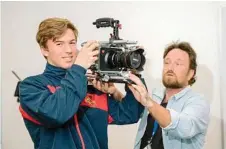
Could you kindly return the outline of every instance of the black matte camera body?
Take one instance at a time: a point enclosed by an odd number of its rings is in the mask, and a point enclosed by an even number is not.
[[[121,28],[121,24],[119,24],[119,21],[112,18],[101,18],[96,20],[97,21],[93,23],[97,28],[106,27],[112,27],[113,29],[113,33],[110,38],[109,41],[99,41],[100,45],[100,50],[99,54],[98,59],[95,64],[89,68],[93,71],[92,72],[97,74],[97,79],[100,79],[101,81],[119,83],[131,83],[128,78],[128,75],[130,72],[140,77],[141,76],[139,73],[144,70],[143,69],[146,60],[144,54],[144,49],[136,45],[137,43],[136,41],[132,41],[124,40],[120,39],[118,35],[118,29]]]

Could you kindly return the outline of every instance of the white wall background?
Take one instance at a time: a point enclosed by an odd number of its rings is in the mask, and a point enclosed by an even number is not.
[[[221,84],[220,82],[221,90],[221,106],[222,120],[223,118],[222,123],[223,129],[222,133],[225,134],[222,139],[223,141],[224,139],[224,146],[226,149],[226,107],[226,94],[225,90],[226,84],[226,75],[225,77],[226,69],[225,65],[226,59],[226,40],[226,8],[224,5],[221,10],[221,29],[221,37],[220,41],[221,45],[220,52],[220,74]]]
[[[1,104],[2,98],[1,99],[2,92],[0,87],[0,111],[2,111],[1,105],[3,105]],[[1,83],[1,75],[2,73],[1,73],[2,71],[1,71],[1,60],[0,60],[0,84],[3,84]],[[1,127],[2,125],[1,125],[1,119],[2,117],[0,118],[0,134],[1,134],[1,129],[2,127]],[[2,141],[1,141],[1,135],[0,135],[0,149],[1,149],[1,145],[2,143],[1,143]],[[0,33],[1,33],[1,21],[0,21]],[[1,50],[0,50],[0,58],[1,58]],[[1,40],[1,36],[0,36],[0,41],[3,41]],[[1,7],[1,2],[0,2],[0,7]],[[0,11],[0,16],[1,16],[1,11]],[[0,43],[1,44],[1,43]],[[0,48],[1,49],[1,48]]]
[[[120,20],[123,29],[120,32],[120,37],[129,40],[138,40],[140,45],[145,46],[148,59],[144,74],[148,87],[151,88],[161,85],[162,56],[165,45],[173,41],[179,40],[190,42],[197,52],[199,65],[198,70],[198,82],[194,85],[194,89],[204,94],[211,105],[211,119],[206,140],[205,149],[221,149],[225,148],[223,141],[224,132],[223,131],[223,119],[221,118],[220,73],[219,65],[220,49],[220,9],[224,2],[2,2],[2,17],[1,15],[2,42],[1,46],[2,52],[2,149],[32,149],[33,145],[18,110],[18,104],[13,96],[17,80],[11,72],[13,69],[22,78],[42,72],[45,66],[45,60],[42,56],[37,43],[36,44],[35,37],[39,23],[44,19],[48,17],[65,17],[71,20],[78,28],[80,32],[79,37],[79,44],[84,41],[91,39],[102,40],[108,40],[111,29],[96,29],[91,23],[101,17],[112,17]],[[124,126],[109,126],[109,149],[131,149],[133,146],[138,124]]]

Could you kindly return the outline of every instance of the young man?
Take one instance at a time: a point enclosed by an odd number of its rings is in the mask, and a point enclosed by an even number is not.
[[[163,78],[162,80],[165,87],[165,91],[157,90],[153,90],[150,96],[141,81],[136,76],[132,75],[129,78],[137,84],[130,87],[136,99],[146,107],[138,130],[134,149],[141,149],[145,148],[160,149],[202,149],[204,145],[209,119],[209,115],[210,109],[209,105],[203,96],[194,92],[190,86],[195,82],[196,66],[197,68],[196,57],[196,53],[188,42],[182,42],[180,43],[174,43],[166,48],[164,54]]]
[[[108,123],[117,124],[128,124],[137,122],[144,108],[140,103],[136,101],[131,91],[127,88],[125,97],[118,91],[113,84],[103,83],[93,80],[93,86],[87,86],[87,80],[86,71],[97,59],[99,44],[95,41],[89,41],[78,51],[76,47],[78,31],[75,27],[69,20],[60,18],[49,18],[40,23],[36,38],[41,48],[41,52],[47,61],[46,67],[43,73],[39,75],[28,77],[20,83],[20,110],[24,119],[25,124],[34,144],[35,149],[108,149],[107,129]]]

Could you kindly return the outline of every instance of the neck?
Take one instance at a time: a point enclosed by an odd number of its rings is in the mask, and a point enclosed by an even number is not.
[[[170,88],[166,88],[166,90],[164,102],[168,102],[169,99],[173,96],[178,93],[185,88],[187,87],[185,86],[186,87],[174,89]]]

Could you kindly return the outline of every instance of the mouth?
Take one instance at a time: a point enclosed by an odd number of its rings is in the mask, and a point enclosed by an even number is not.
[[[172,73],[166,73],[166,76],[176,76]]]
[[[69,62],[73,60],[73,56],[69,56],[65,57],[62,57],[65,61]]]

